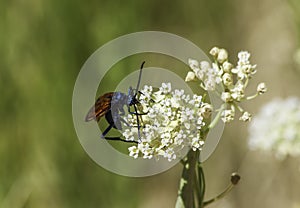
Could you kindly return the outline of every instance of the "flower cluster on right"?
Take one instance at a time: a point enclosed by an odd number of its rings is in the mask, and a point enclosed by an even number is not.
[[[300,99],[296,97],[290,97],[286,99],[275,99],[263,106],[258,115],[254,117],[252,122],[249,128],[249,145],[251,149],[256,150],[261,150],[274,152],[276,156],[280,159],[284,159],[288,155],[296,157],[296,156],[300,156]]]
[[[242,51],[238,53],[238,63],[234,66],[228,59],[228,52],[224,49],[215,47],[210,50],[210,54],[214,57],[214,62],[211,64],[206,61],[199,62],[193,59],[188,60],[189,65],[192,70],[188,72],[185,82],[201,80],[200,86],[205,90],[216,92],[224,102],[224,103],[219,110],[221,118],[225,123],[234,120],[236,109],[241,112],[240,120],[245,121],[251,121],[251,114],[243,109],[240,105],[240,101],[253,99],[257,96],[266,92],[267,88],[265,83],[258,84],[256,94],[249,96],[245,96],[245,90],[251,78],[256,72],[256,65],[252,65],[250,62],[250,53],[246,51]]]
[[[201,95],[196,94],[188,95],[181,89],[172,90],[171,83],[162,83],[160,87],[151,86],[145,85],[140,91],[138,98],[141,109],[137,109],[139,112],[148,112],[139,116],[132,114],[125,115],[124,119],[125,123],[122,134],[126,141],[136,141],[136,143],[128,148],[129,156],[136,158],[141,157],[145,159],[158,158],[164,158],[170,161],[180,159],[186,154],[185,150],[201,151],[205,143],[207,134],[221,119],[226,123],[233,120],[237,110],[241,112],[240,121],[251,121],[251,114],[244,110],[240,105],[242,102],[254,98],[259,95],[265,93],[267,89],[265,83],[260,83],[257,87],[257,92],[250,96],[245,96],[245,90],[251,77],[256,73],[256,66],[250,63],[250,53],[243,51],[238,54],[238,63],[234,66],[228,59],[228,54],[226,50],[214,47],[210,52],[215,61],[211,64],[206,61],[199,62],[193,59],[189,59],[188,63],[192,71],[188,71],[185,81],[200,81],[199,85],[203,88],[206,92]],[[223,102],[219,109],[214,109],[215,106],[207,102],[206,98],[208,90],[217,94]],[[216,116],[211,116],[213,111],[218,112]]]

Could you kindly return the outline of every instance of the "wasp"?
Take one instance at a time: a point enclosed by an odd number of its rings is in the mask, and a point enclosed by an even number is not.
[[[140,127],[141,129],[140,123],[139,116],[147,114],[148,113],[138,113],[138,104],[140,104],[137,97],[137,92],[141,93],[139,90],[138,91],[141,79],[142,71],[145,61],[141,64],[139,76],[136,88],[135,90],[129,87],[127,94],[120,92],[109,92],[102,95],[96,100],[95,104],[91,107],[86,116],[85,119],[86,122],[94,120],[98,121],[104,116],[109,125],[103,132],[101,137],[108,140],[117,140],[125,142],[130,142],[139,143],[136,141],[129,141],[122,139],[119,137],[106,137],[106,134],[113,128],[121,130],[122,129],[121,122],[122,122],[129,126],[129,124],[121,117],[125,115],[124,107],[126,106],[129,113],[135,115],[137,120],[138,136],[140,139]],[[131,106],[134,106],[134,111],[131,111]]]

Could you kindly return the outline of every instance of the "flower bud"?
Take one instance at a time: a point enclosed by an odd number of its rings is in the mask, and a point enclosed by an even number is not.
[[[229,86],[232,85],[233,81],[232,75],[228,73],[225,73],[222,77],[223,82],[225,86]]]
[[[209,62],[205,61],[201,61],[200,63],[200,67],[202,71],[206,72],[209,71],[210,67],[211,69]]]
[[[212,112],[212,110],[213,110],[211,105],[206,103],[202,103],[204,104],[201,106],[202,109],[201,113],[204,118],[209,118]]]
[[[199,62],[196,60],[192,59],[188,59],[188,63],[191,69],[195,72],[199,70]]]
[[[224,72],[230,72],[233,67],[233,66],[230,62],[226,61],[223,63],[223,68]]]
[[[257,87],[257,92],[260,94],[264,94],[267,90],[266,84],[264,83],[260,83]]]
[[[186,79],[185,77],[185,82],[187,82],[195,80],[195,73],[191,71],[190,70],[187,74]]]
[[[241,178],[237,173],[232,173],[231,178],[231,182],[233,185],[237,185],[238,183]]]
[[[224,49],[220,49],[217,57],[217,61],[220,63],[222,63],[228,59],[228,54],[226,50]]]
[[[222,116],[221,120],[222,119],[224,123],[227,123],[233,120],[234,120],[234,116],[235,112],[232,110],[225,110],[222,112]]]
[[[245,122],[251,121],[252,115],[248,112],[245,111],[241,117],[238,119]]]
[[[228,92],[223,92],[222,91],[221,98],[224,102],[228,102],[232,101],[232,98],[230,93]]]
[[[218,47],[214,47],[209,51],[211,52],[209,52],[212,56],[217,57],[220,49]]]

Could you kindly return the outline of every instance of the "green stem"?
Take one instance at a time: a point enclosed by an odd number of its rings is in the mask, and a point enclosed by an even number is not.
[[[221,193],[215,197],[207,201],[203,202],[203,207],[204,207],[220,199],[221,199],[231,191],[235,185],[237,185],[241,177],[236,173],[233,173],[231,176],[231,184],[229,184],[229,186]]]
[[[190,150],[188,154],[187,155],[186,160],[183,160],[183,170],[179,188],[177,201],[176,204],[176,208],[192,208],[196,207],[201,208],[203,207],[203,204],[205,189],[204,175],[202,167],[200,163],[199,162],[199,157],[200,151],[196,151]]]
[[[236,104],[238,103],[234,102],[233,101],[233,106],[241,112],[244,112],[243,108],[240,106]]]
[[[247,87],[249,82],[249,78],[247,78],[245,82],[244,87],[245,89]]]
[[[204,207],[216,201],[217,201],[222,198],[228,193],[231,191],[234,186],[235,185],[230,184],[225,190],[224,192],[223,192],[219,195],[209,200],[204,202],[203,204],[203,208]]]
[[[203,208],[212,203],[222,198],[230,192],[235,185],[237,185],[241,177],[236,173],[232,173],[231,178],[231,182],[227,188],[221,193],[215,197],[207,201],[204,201],[205,189],[206,189],[205,185],[205,181],[203,169],[201,164],[198,159],[200,155],[200,151],[196,151],[190,150],[186,157],[182,162],[184,166],[183,169],[182,176],[180,181],[180,185],[178,193],[178,196],[175,208]]]
[[[199,198],[199,208],[202,208],[203,206],[204,201],[205,189],[205,181],[203,169],[200,162],[198,164],[198,186],[200,190],[200,193],[198,194]]]
[[[247,100],[249,100],[253,99],[259,95],[259,93],[257,93],[251,96],[249,96],[245,99]]]
[[[219,110],[213,121],[212,121],[208,127],[208,129],[211,129],[217,124],[221,117],[222,113],[226,106],[226,104],[223,104]]]
[[[199,168],[197,168],[195,169],[196,173],[197,178],[196,176],[195,178],[195,184],[194,182],[195,194],[196,194],[195,197],[199,199],[197,201],[198,205],[200,205],[202,200],[200,199],[202,199],[201,192],[202,194],[201,184],[199,176],[200,172],[199,173]],[[197,167],[199,166],[199,163],[197,163]]]

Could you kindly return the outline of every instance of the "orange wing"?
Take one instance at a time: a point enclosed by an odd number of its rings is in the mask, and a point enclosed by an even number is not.
[[[97,122],[99,121],[102,116],[103,116],[110,110],[111,106],[111,101],[114,93],[112,92],[108,92],[110,93],[106,93],[98,98],[95,103],[95,105],[91,108],[86,116],[85,121],[97,120]]]

